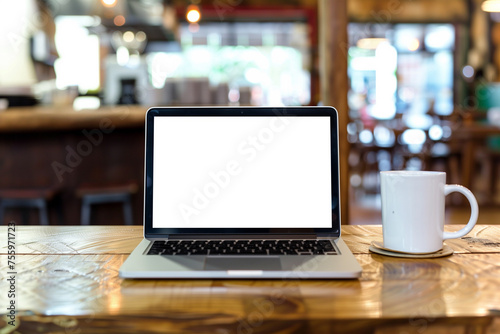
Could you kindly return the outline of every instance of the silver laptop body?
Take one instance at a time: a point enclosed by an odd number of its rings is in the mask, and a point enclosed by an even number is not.
[[[301,279],[356,278],[361,275],[361,267],[340,237],[339,157],[338,150],[338,115],[333,107],[159,107],[148,110],[146,117],[144,231],[145,237],[121,266],[119,273],[122,278],[171,278],[212,279],[216,278],[267,279]],[[315,247],[300,250],[280,249],[277,245],[307,244]],[[316,251],[317,243],[331,245],[326,252]],[[185,245],[202,245],[199,252],[193,248],[178,250]],[[163,250],[164,244],[175,245],[169,250]],[[243,245],[246,252],[237,247]]]

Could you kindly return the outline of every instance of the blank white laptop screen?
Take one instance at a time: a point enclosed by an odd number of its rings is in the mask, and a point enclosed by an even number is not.
[[[154,122],[153,187],[153,228],[332,228],[331,133],[329,117],[218,117],[180,116],[176,117],[157,117]]]

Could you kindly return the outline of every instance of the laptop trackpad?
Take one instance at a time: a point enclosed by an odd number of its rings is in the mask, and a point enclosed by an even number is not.
[[[272,271],[281,270],[281,262],[279,257],[272,257],[268,258],[260,257],[246,257],[242,258],[240,257],[207,257],[205,264],[205,270],[270,270]]]

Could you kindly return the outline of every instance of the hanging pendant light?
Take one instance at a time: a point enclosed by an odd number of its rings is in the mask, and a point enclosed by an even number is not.
[[[483,2],[481,6],[481,9],[486,12],[500,12],[500,0],[487,0]]]

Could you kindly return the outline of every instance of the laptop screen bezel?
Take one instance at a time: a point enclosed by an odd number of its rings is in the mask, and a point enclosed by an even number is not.
[[[173,235],[226,235],[304,235],[308,234],[320,236],[340,236],[340,174],[338,132],[338,114],[334,107],[154,107],[147,110],[145,122],[145,154],[144,209],[144,237],[149,238],[163,238]],[[154,122],[157,117],[180,117],[178,116],[229,117],[312,117],[329,117],[330,121],[331,161],[332,166],[331,173],[332,224],[331,228],[247,228],[153,228],[153,196]]]

